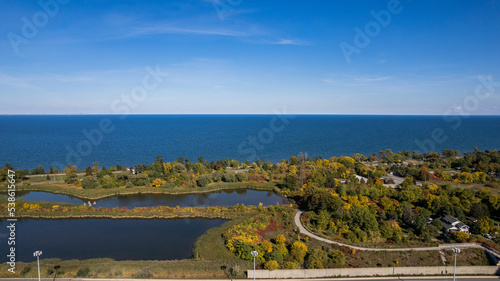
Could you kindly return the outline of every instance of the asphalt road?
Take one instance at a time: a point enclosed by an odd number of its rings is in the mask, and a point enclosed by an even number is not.
[[[454,277],[374,277],[370,278],[333,278],[311,279],[256,279],[260,281],[276,281],[280,280],[293,281],[364,281],[394,281],[398,280],[405,281],[452,281]],[[159,281],[228,281],[231,279],[205,279],[207,280],[199,279],[194,280],[186,279],[102,279],[80,278],[57,278],[56,281],[152,281],[150,280]],[[488,276],[481,276],[475,277],[471,276],[465,277],[457,275],[456,280],[463,281],[496,281],[500,280],[500,277]],[[39,280],[36,278],[14,278],[10,279],[4,278],[0,278],[1,281],[5,280],[14,281],[32,281]],[[42,278],[43,281],[52,281],[52,278]],[[253,280],[251,279],[234,279],[237,280]]]

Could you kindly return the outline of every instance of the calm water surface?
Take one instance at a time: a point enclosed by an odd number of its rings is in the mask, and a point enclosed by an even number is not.
[[[200,155],[209,160],[236,159],[240,161],[266,159],[277,162],[302,152],[327,157],[361,153],[367,155],[389,148],[394,151],[415,150],[423,152],[440,151],[444,148],[457,149],[463,152],[472,152],[475,145],[481,150],[500,149],[500,116],[470,116],[453,122],[441,116],[372,116],[318,115],[281,116],[265,115],[131,115],[123,120],[118,116],[81,115],[75,116],[0,116],[0,163],[10,163],[17,169],[32,169],[41,164],[47,169],[52,165],[62,171],[68,162],[83,169],[97,160],[101,166],[109,167],[119,164],[129,167],[139,164],[148,164],[155,161],[157,155],[163,155],[164,161],[172,161],[183,155],[195,163]],[[108,119],[114,129],[111,133],[103,134],[102,139],[93,140],[96,145],[91,145],[83,132],[96,132],[102,119]],[[435,129],[442,131],[444,141],[429,142]],[[252,144],[250,138],[257,139],[257,144]],[[276,123],[270,123],[277,118]]]
[[[192,250],[195,240],[209,229],[223,224],[225,220],[217,219],[213,220],[205,219],[153,220],[132,220],[128,219],[118,220],[107,219],[51,220],[20,219],[16,223],[16,261],[33,262],[33,252],[43,250],[42,258],[60,258],[64,260],[75,259],[104,258],[112,258],[118,260],[163,260],[184,259],[192,257]],[[8,254],[5,239],[1,239],[2,246],[0,256],[0,263],[6,262]],[[6,220],[0,220],[1,229],[3,234],[8,224]]]
[[[254,205],[261,203],[265,206],[274,205],[278,202],[281,206],[284,202],[284,198],[277,196],[274,192],[253,190],[227,190],[215,192],[190,194],[168,195],[170,194],[138,194],[122,196],[117,196],[105,198],[96,201],[96,206],[109,208],[118,207],[126,207],[130,208],[141,207],[164,206],[196,207],[217,206],[233,206],[237,204]],[[51,202],[81,204],[88,201],[66,195],[29,191],[31,192],[19,192],[17,198],[21,198],[27,201],[32,202],[44,201]]]

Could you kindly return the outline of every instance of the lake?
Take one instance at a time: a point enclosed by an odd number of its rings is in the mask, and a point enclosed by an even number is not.
[[[193,207],[222,206],[233,206],[237,204],[253,205],[257,206],[260,202],[265,206],[274,205],[278,202],[281,206],[284,202],[284,198],[277,196],[274,192],[268,191],[238,189],[236,190],[226,190],[213,192],[189,194],[178,194],[174,195],[166,194],[139,194],[119,196],[115,196],[96,200],[96,207],[104,207],[108,208],[119,207],[128,207],[129,209],[137,207],[168,206]],[[16,197],[31,202],[45,201],[50,202],[65,203],[82,204],[89,201],[65,195],[31,191],[29,192],[18,192]]]
[[[16,223],[16,260],[27,262],[37,261],[33,256],[33,252],[40,250],[44,251],[41,258],[60,258],[64,260],[74,259],[111,258],[118,260],[162,260],[185,259],[192,257],[192,249],[195,241],[210,228],[217,227],[223,224],[226,220],[214,219],[137,220],[125,219],[121,220],[105,219],[73,219],[51,220],[19,219]],[[0,256],[0,263],[6,262],[8,254],[5,239],[0,239],[2,244]],[[2,233],[6,232],[7,220],[0,220]]]
[[[481,150],[500,149],[500,116],[468,116],[461,118],[447,118],[443,116],[387,116],[303,115],[294,116],[284,115],[132,115],[123,120],[117,115],[39,116],[0,116],[0,145],[0,161],[12,164],[15,169],[32,169],[41,164],[47,171],[50,165],[62,171],[69,162],[81,170],[97,161],[108,168],[120,164],[127,167],[154,162],[158,155],[163,155],[164,161],[172,161],[181,156],[189,158],[191,162],[197,162],[199,155],[208,160],[236,159],[242,161],[269,160],[279,162],[301,152],[326,158],[361,153],[368,156],[388,148],[395,152],[404,150],[425,152],[434,151],[441,152],[443,148],[457,149],[463,152],[472,152],[476,146]],[[88,141],[89,132],[95,132],[103,120],[109,121],[114,129],[97,140]],[[438,141],[433,136],[436,131],[442,132]]]

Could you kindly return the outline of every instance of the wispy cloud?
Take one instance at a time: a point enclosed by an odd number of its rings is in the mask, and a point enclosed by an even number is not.
[[[246,40],[250,43],[256,44],[271,45],[291,45],[306,46],[311,44],[307,42],[302,40],[294,39],[265,39],[259,38],[261,39],[254,39]]]
[[[323,79],[320,81],[322,81],[328,84],[335,85],[338,83],[334,80],[330,79]]]
[[[284,45],[309,45],[309,43],[300,40],[288,39],[280,39],[280,40],[275,43],[275,44]]]
[[[225,29],[211,28],[213,29],[205,28],[182,28],[165,25],[159,24],[161,25],[147,27],[137,28],[133,31],[124,37],[130,37],[147,35],[166,34],[186,34],[209,35],[228,36],[235,37],[239,37],[249,35],[245,32],[243,32]]]
[[[15,88],[22,88],[33,89],[37,89],[39,88],[21,79],[8,75],[0,73],[0,84],[9,86]]]
[[[387,80],[391,78],[390,76],[386,76],[384,77],[360,77],[354,78],[355,81],[362,82],[374,82]]]

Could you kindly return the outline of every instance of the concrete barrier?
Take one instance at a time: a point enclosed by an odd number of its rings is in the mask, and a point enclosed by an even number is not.
[[[255,278],[263,279],[294,278],[311,278],[334,277],[350,277],[373,276],[410,275],[453,275],[454,266],[430,266],[426,267],[393,267],[357,268],[341,268],[319,269],[305,269],[283,270],[255,270]],[[498,275],[499,267],[495,266],[458,266],[456,269],[456,274],[461,275]],[[247,278],[253,278],[253,270],[247,270]]]

